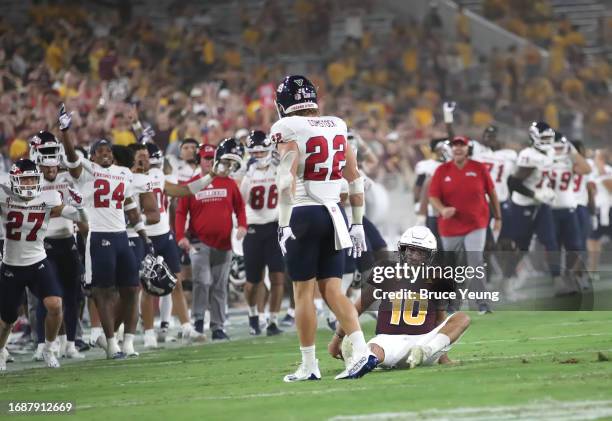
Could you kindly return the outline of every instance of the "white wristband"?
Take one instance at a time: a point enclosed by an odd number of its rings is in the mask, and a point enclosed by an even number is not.
[[[135,201],[133,201],[130,203],[125,205],[124,207],[124,211],[129,211],[137,208],[137,205]]]
[[[364,192],[364,178],[361,176],[356,179],[350,182],[349,183],[349,195],[359,194],[363,194]]]
[[[145,230],[145,224],[141,221],[139,221],[139,222],[135,224],[133,228],[137,232],[144,230]]]
[[[81,158],[77,156],[77,160],[73,162],[67,161],[69,160],[64,160],[63,163],[68,169],[73,169],[78,168],[81,164]]]
[[[202,177],[187,184],[187,186],[193,195],[197,193],[206,187],[211,183],[213,179],[210,174],[206,174],[206,175]]]
[[[279,202],[278,206],[279,218],[279,227],[282,227],[289,226],[292,212],[292,208],[293,206],[291,204]]]
[[[365,211],[365,207],[363,206],[352,206],[352,224],[362,225],[363,223],[363,219]]]

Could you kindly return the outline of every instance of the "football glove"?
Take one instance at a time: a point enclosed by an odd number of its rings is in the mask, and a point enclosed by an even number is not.
[[[362,252],[368,251],[367,249],[365,234],[362,224],[353,224],[349,232],[353,245],[348,251],[348,255],[356,258],[361,257]]]
[[[278,237],[279,245],[281,249],[283,256],[286,255],[287,251],[286,246],[286,242],[290,239],[296,239],[295,235],[294,235],[290,226],[286,226],[282,227],[278,227]]]
[[[444,122],[448,124],[449,124],[453,123],[454,117],[453,119],[453,114],[456,107],[456,102],[452,101],[453,102],[444,102],[443,105],[443,110]]]
[[[145,248],[146,254],[151,254],[149,255],[155,256],[156,254],[154,245],[150,238],[147,238],[146,242],[145,243]]]
[[[60,107],[58,121],[59,119],[59,127],[61,131],[65,131],[69,129],[71,124],[72,112],[68,113],[66,112],[65,105],[63,102]]]
[[[550,188],[546,187],[543,188],[535,191],[534,195],[534,199],[541,203],[551,205],[554,200],[556,195],[554,191]]]
[[[68,187],[68,192],[70,196],[70,201],[71,205],[75,207],[77,209],[82,209],[84,205],[83,200],[83,196],[75,189]]]
[[[143,129],[143,130],[141,134],[138,139],[139,142],[144,144],[145,143],[153,142],[154,140],[153,139],[156,133],[155,132],[153,128],[149,125]]]

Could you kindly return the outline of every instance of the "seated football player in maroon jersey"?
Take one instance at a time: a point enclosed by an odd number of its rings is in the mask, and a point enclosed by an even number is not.
[[[360,299],[354,303],[359,315],[367,310],[374,302],[379,301],[376,336],[368,342],[368,346],[378,359],[382,368],[414,368],[420,365],[444,364],[452,361],[445,355],[470,325],[470,319],[466,313],[458,312],[446,317],[447,296],[453,289],[446,286],[444,281],[434,280],[419,276],[409,279],[405,274],[415,273],[402,270],[401,280],[395,277],[371,280],[364,288]],[[398,245],[400,260],[400,268],[421,268],[421,272],[430,264],[437,249],[436,239],[428,227],[416,226],[407,230],[400,239]],[[334,358],[350,359],[350,347],[343,343],[344,333],[339,326],[327,349]]]

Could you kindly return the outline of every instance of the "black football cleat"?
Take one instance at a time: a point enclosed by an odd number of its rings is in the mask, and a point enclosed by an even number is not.
[[[282,334],[283,332],[281,329],[280,330],[276,324],[277,323],[271,323],[267,326],[266,331],[266,336],[274,336]]]
[[[261,334],[261,329],[259,325],[259,317],[258,315],[256,316],[249,316],[249,331],[250,335],[255,336],[257,336]]]

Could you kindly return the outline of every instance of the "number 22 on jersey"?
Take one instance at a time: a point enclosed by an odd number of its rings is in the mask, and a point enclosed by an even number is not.
[[[331,142],[324,136],[317,136],[309,138],[305,145],[307,156],[305,160],[304,173],[304,180],[313,181],[337,180],[342,178],[342,170],[346,164],[345,154],[347,142],[343,135],[336,135]],[[333,152],[331,164],[328,162],[331,154]]]

